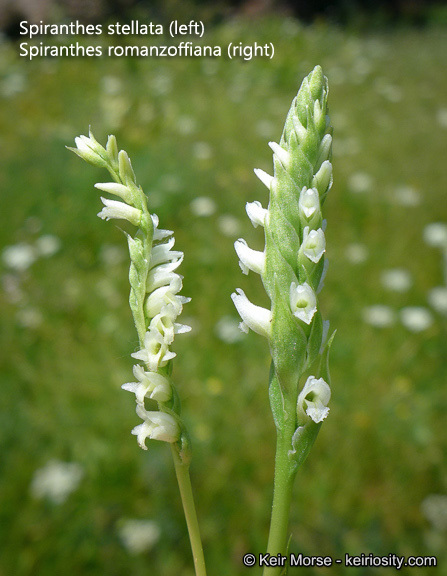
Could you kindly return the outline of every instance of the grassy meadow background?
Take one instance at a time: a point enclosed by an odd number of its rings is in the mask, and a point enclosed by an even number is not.
[[[267,142],[280,137],[287,110],[303,77],[319,62],[330,82],[330,108],[334,131],[334,185],[326,202],[328,275],[320,297],[323,314],[338,331],[332,351],[332,408],[309,458],[298,475],[291,515],[291,552],[344,558],[344,554],[438,555],[438,574],[447,574],[446,316],[439,307],[429,307],[428,293],[444,282],[441,250],[424,242],[424,229],[433,222],[447,222],[446,184],[447,119],[446,30],[437,27],[358,33],[324,25],[305,27],[290,19],[227,22],[205,32],[206,44],[274,42],[274,60],[180,59],[37,59],[30,63],[18,58],[16,45],[0,44],[0,272],[2,285],[0,293],[0,576],[115,575],[193,576],[192,561],[169,449],[165,444],[152,442],[147,453],[139,449],[130,431],[137,423],[133,396],[120,390],[121,384],[132,380],[130,355],[138,345],[128,305],[127,248],[120,228],[95,217],[101,206],[94,182],[106,181],[106,173],[87,165],[64,148],[91,126],[101,143],[113,132],[130,155],[136,173],[163,228],[175,230],[176,247],[184,252],[184,294],[193,297],[181,317],[194,331],[176,339],[174,375],[194,444],[192,476],[210,576],[235,576],[259,571],[242,567],[242,554],[265,550],[271,502],[275,437],[267,396],[269,354],[265,341],[256,335],[240,336],[230,293],[240,286],[256,304],[268,304],[257,275],[242,276],[232,242],[243,236],[253,248],[263,249],[262,231],[253,229],[245,213],[245,203],[256,199],[267,205],[267,191],[252,173],[255,166],[271,172],[272,158]],[[76,464],[81,472],[77,488],[59,502],[35,495],[36,472],[53,460]],[[139,553],[127,545],[121,529],[128,519],[152,521],[153,545]],[[421,322],[402,323],[407,307],[424,307]],[[17,265],[7,247],[20,245],[32,260]],[[398,268],[407,286],[389,284],[384,273]],[[335,566],[330,574],[348,574],[353,570]],[[402,574],[426,574],[426,569],[403,569]],[[327,573],[325,568],[301,570],[310,575]],[[359,569],[358,575],[376,574],[375,570]]]

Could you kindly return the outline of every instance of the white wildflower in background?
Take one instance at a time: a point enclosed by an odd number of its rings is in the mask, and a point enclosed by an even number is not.
[[[33,497],[37,499],[46,499],[56,504],[61,504],[66,501],[69,495],[77,489],[82,479],[84,472],[80,464],[74,462],[70,463],[55,460],[51,460],[43,467],[37,470],[34,475],[31,483],[30,490]]]
[[[218,217],[217,224],[220,231],[224,236],[231,237],[238,236],[240,232],[241,228],[241,224],[239,220],[230,214],[224,214]]]
[[[411,288],[413,281],[410,272],[404,269],[400,268],[396,268],[383,271],[381,275],[381,282],[384,288],[388,289],[388,290],[402,293],[407,291]]]
[[[394,202],[402,206],[410,207],[414,207],[421,204],[421,195],[419,191],[412,187],[407,185],[403,185],[395,188],[392,198],[393,198]]]
[[[431,494],[425,498],[421,504],[421,510],[426,519],[429,521],[433,528],[439,531],[446,532],[447,530],[447,495],[443,494]]]
[[[447,286],[438,286],[431,289],[428,294],[428,301],[431,307],[437,312],[443,315],[447,315]]]
[[[35,247],[38,255],[45,258],[48,258],[56,254],[61,248],[61,240],[57,236],[49,234],[45,234],[38,238],[35,243]]]
[[[218,338],[224,342],[229,344],[236,343],[240,341],[245,338],[245,333],[241,331],[239,327],[239,323],[238,319],[232,316],[222,316],[216,324],[215,328],[215,332]]]
[[[12,72],[3,77],[2,82],[0,86],[0,93],[3,97],[8,98],[13,97],[22,92],[24,92],[27,86],[27,77],[23,73],[19,72]]]
[[[99,254],[99,258],[102,264],[106,267],[119,265],[127,259],[127,254],[125,250],[121,246],[110,244],[105,244],[101,246]]]
[[[348,180],[348,187],[352,193],[364,193],[372,191],[374,184],[372,177],[368,173],[364,172],[356,172],[351,175]]]
[[[400,312],[400,318],[402,323],[409,331],[417,333],[417,332],[421,332],[429,328],[433,323],[433,319],[431,314],[429,310],[423,307],[415,306],[411,307],[407,307],[403,308]]]
[[[129,553],[137,555],[145,552],[151,549],[159,540],[161,533],[160,529],[154,521],[139,519],[123,519],[118,524],[118,534],[123,545]]]
[[[26,271],[36,260],[37,256],[35,248],[29,244],[25,243],[18,243],[18,244],[7,246],[3,249],[2,255],[2,259],[5,266],[13,270],[20,272]]]
[[[436,116],[439,126],[443,128],[447,128],[447,108],[440,108],[437,112]]]
[[[40,310],[34,307],[27,307],[17,311],[16,317],[18,325],[23,328],[36,329],[42,324],[43,320],[43,316]]]
[[[362,316],[364,321],[368,324],[374,327],[379,328],[383,328],[391,326],[395,321],[395,314],[393,310],[388,306],[380,304],[372,305],[364,308],[362,312]]]
[[[365,262],[368,258],[369,254],[368,249],[364,244],[356,243],[352,243],[346,246],[345,255],[348,261],[352,264],[360,264]]]
[[[424,229],[423,236],[426,243],[432,247],[445,248],[447,247],[447,224],[443,222],[429,223]]]
[[[9,303],[13,304],[17,304],[23,300],[25,296],[21,286],[20,276],[13,273],[8,273],[1,276],[2,283],[2,287],[6,298]]]
[[[212,215],[216,212],[217,207],[215,202],[212,198],[206,197],[197,197],[190,203],[190,207],[191,211],[195,216],[200,217],[208,217]]]
[[[106,75],[101,80],[101,89],[104,94],[109,95],[115,95],[119,94],[122,90],[122,82],[120,78],[116,76]]]
[[[200,161],[205,161],[211,159],[213,155],[213,150],[210,144],[206,142],[201,141],[195,143],[193,147],[193,154],[196,159]]]
[[[180,135],[187,136],[193,134],[197,129],[197,123],[194,117],[190,116],[184,115],[177,118],[176,124],[177,130]]]

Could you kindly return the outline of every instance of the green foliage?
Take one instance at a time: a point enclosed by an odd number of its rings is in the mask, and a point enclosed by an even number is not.
[[[255,25],[238,20],[207,32],[210,44],[241,40],[275,43],[275,59],[246,62],[195,59],[151,60],[36,60],[31,64],[19,60],[7,44],[0,45],[1,200],[0,245],[34,244],[43,233],[60,237],[61,250],[49,258],[39,258],[24,272],[12,272],[1,263],[1,351],[0,574],[21,576],[121,574],[192,575],[189,546],[169,452],[164,445],[150,444],[150,457],[137,448],[129,430],[138,423],[133,411],[134,400],[119,388],[131,378],[131,354],[138,346],[128,306],[126,239],[120,228],[104,224],[95,217],[101,205],[93,184],[103,178],[101,171],[80,169],[78,160],[63,148],[91,125],[101,142],[112,131],[132,157],[134,170],[163,226],[176,231],[176,247],[184,252],[184,293],[194,298],[183,312],[195,330],[177,342],[174,375],[194,449],[191,470],[210,574],[245,574],[241,559],[244,552],[264,550],[271,500],[275,432],[267,397],[269,354],[265,340],[252,335],[234,343],[222,342],[216,330],[217,321],[228,315],[237,320],[230,298],[234,286],[249,287],[251,300],[268,305],[261,284],[242,279],[232,245],[239,235],[260,247],[263,235],[242,214],[244,203],[268,195],[252,173],[252,167],[271,168],[271,154],[265,142],[279,139],[286,111],[301,79],[318,62],[329,79],[334,142],[335,186],[325,201],[329,271],[321,301],[324,314],[338,330],[331,352],[332,408],[309,459],[299,472],[291,525],[290,551],[339,557],[347,553],[437,554],[440,563],[446,559],[441,536],[422,515],[421,504],[429,494],[445,494],[446,319],[432,310],[433,324],[423,332],[411,333],[399,322],[382,330],[362,322],[363,308],[382,302],[396,311],[408,305],[426,306],[427,291],[442,283],[439,254],[421,240],[425,224],[447,220],[445,169],[440,155],[445,146],[446,38],[441,30],[408,31],[359,37],[321,26],[303,28],[289,20],[269,20]],[[32,498],[29,488],[35,471],[52,459],[81,463],[85,474],[77,490],[60,506]],[[160,528],[161,538],[149,552],[130,556],[118,537],[119,522],[125,518],[152,518]],[[405,293],[390,292],[379,283],[382,270],[399,267],[410,270],[414,285]],[[210,197],[218,209],[205,218],[195,215],[190,202],[201,196]],[[352,243],[365,245],[369,258],[354,265],[345,254]],[[362,193],[353,183],[357,175],[364,175]],[[411,569],[412,576],[427,573],[422,569]],[[345,574],[340,566],[332,574]]]

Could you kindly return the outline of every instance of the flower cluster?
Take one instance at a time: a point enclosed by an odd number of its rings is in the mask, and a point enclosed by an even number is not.
[[[136,411],[143,422],[132,430],[141,448],[146,449],[146,438],[185,445],[185,432],[179,414],[178,404],[170,375],[170,362],[176,355],[170,348],[176,334],[190,331],[190,327],[176,322],[184,304],[191,299],[178,295],[182,288],[182,278],[176,271],[183,259],[183,252],[173,250],[175,240],[171,231],[160,229],[158,217],[148,212],[146,196],[136,182],[134,173],[127,152],[118,150],[115,136],[109,136],[106,148],[102,147],[90,132],[89,137],[81,136],[75,139],[77,148],[71,149],[79,156],[92,164],[107,168],[114,182],[99,183],[94,186],[104,192],[119,197],[119,201],[101,197],[104,206],[97,216],[106,220],[115,219],[126,220],[139,228],[135,236],[127,235],[131,263],[129,277],[131,289],[129,301],[139,338],[141,348],[131,356],[142,363],[134,366],[133,371],[136,382],[125,383],[122,388],[135,394],[137,406]],[[146,403],[151,403],[153,409],[149,410]]]
[[[271,142],[269,146],[273,150],[274,177],[257,168],[254,173],[269,190],[271,199],[267,210],[257,201],[246,204],[247,213],[254,227],[263,226],[266,240],[264,252],[252,250],[243,239],[236,240],[235,247],[242,271],[247,275],[250,270],[259,274],[272,304],[270,310],[252,304],[239,288],[231,297],[242,319],[241,329],[247,332],[249,328],[268,338],[273,361],[274,373],[281,391],[275,402],[280,398],[284,408],[284,398],[294,400],[296,425],[303,425],[307,422],[319,423],[327,416],[330,396],[329,384],[322,378],[309,377],[300,393],[298,393],[299,379],[316,360],[324,358],[330,345],[327,341],[328,323],[322,320],[318,304],[318,294],[322,287],[327,268],[325,231],[326,223],[322,217],[322,206],[332,183],[331,149],[332,145],[331,127],[327,113],[327,82],[318,66],[304,81],[289,111],[280,143]]]

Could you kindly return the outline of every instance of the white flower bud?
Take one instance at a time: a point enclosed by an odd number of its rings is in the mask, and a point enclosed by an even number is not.
[[[297,114],[292,115],[292,120],[294,128],[294,129],[298,138],[298,142],[300,142],[307,137],[307,130],[302,124],[299,119]]]
[[[323,113],[321,105],[318,99],[314,102],[314,121],[316,125],[319,125],[323,115]]]
[[[272,314],[270,310],[257,306],[250,302],[241,289],[237,289],[236,292],[231,295],[233,302],[242,319],[240,326],[240,328],[247,333],[249,328],[259,334],[268,338],[271,332],[271,326]]]
[[[134,365],[133,370],[134,376],[137,378],[138,382],[125,383],[120,387],[123,389],[134,393],[136,397],[136,401],[141,404],[144,404],[144,398],[146,397],[161,402],[166,402],[171,398],[172,394],[171,386],[169,380],[164,376],[155,372],[146,372],[141,365]]]
[[[292,282],[290,288],[290,304],[293,315],[307,324],[310,324],[317,309],[317,303],[315,294],[310,285],[306,281],[304,284],[298,285],[294,282]]]
[[[119,174],[122,181],[128,185],[132,183],[135,184],[136,180],[134,172],[128,155],[126,151],[122,150],[118,153],[119,170]]]
[[[332,183],[332,165],[329,160],[325,160],[315,175],[312,180],[312,187],[317,188],[320,194],[320,195],[324,195],[330,187]]]
[[[326,418],[329,412],[328,404],[331,396],[331,391],[329,385],[325,382],[323,378],[317,379],[313,376],[309,376],[303,388],[298,397],[297,408],[298,421],[304,424],[309,417],[316,423],[319,423]]]
[[[300,247],[300,253],[304,254],[308,258],[314,263],[318,263],[322,256],[325,251],[325,238],[323,230],[320,228],[317,230],[313,230],[309,231],[309,227],[307,225],[303,231],[303,241]]]
[[[247,214],[252,223],[255,228],[259,225],[264,227],[268,214],[268,210],[263,208],[260,202],[254,201],[246,204],[246,208]]]
[[[132,193],[128,187],[114,182],[108,183],[97,183],[93,186],[98,189],[111,194],[115,195],[119,197],[127,203],[132,205]]]
[[[243,239],[239,239],[234,244],[235,249],[240,260],[239,264],[244,274],[248,274],[249,270],[262,275],[265,268],[265,252],[256,251],[248,247],[247,242]]]
[[[269,146],[282,164],[286,168],[288,168],[290,164],[290,153],[282,148],[280,145],[274,142],[269,142]]]
[[[270,175],[261,169],[254,169],[254,173],[265,186],[270,190],[272,182],[274,181],[274,177]]]
[[[317,167],[321,166],[324,161],[330,159],[332,148],[332,137],[330,134],[326,134],[323,138],[320,145],[319,154],[316,164],[316,168]]]
[[[137,415],[145,421],[133,429],[132,434],[137,436],[137,440],[140,447],[146,450],[145,442],[147,438],[157,440],[164,441],[170,443],[176,442],[180,437],[180,428],[178,423],[172,415],[162,412],[145,410],[143,406],[138,404],[136,409]]]
[[[141,223],[142,211],[126,204],[122,202],[107,199],[100,197],[105,207],[98,214],[99,217],[106,220],[115,219],[124,219],[137,226]]]
[[[75,143],[77,148],[68,148],[71,150],[83,159],[96,166],[105,167],[107,163],[104,158],[106,151],[96,140],[90,132],[90,137],[82,135],[75,138]]]

